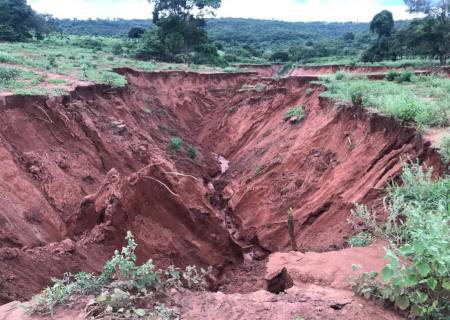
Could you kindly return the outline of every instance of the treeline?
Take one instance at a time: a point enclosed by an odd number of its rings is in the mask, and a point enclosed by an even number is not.
[[[120,19],[90,19],[86,20],[70,19],[58,19],[57,21],[58,25],[65,34],[76,35],[90,35],[97,36],[120,37],[126,37],[131,29],[135,27],[147,28],[152,26],[153,24],[151,20],[146,20],[134,19],[130,20]]]
[[[314,22],[288,22],[272,20],[264,20],[237,18],[206,19],[206,29],[208,36],[224,54],[225,59],[229,62],[248,62],[273,61],[284,62],[288,61],[299,62],[307,62],[314,58],[334,56],[360,56],[377,37],[369,32],[369,23],[356,23],[352,22],[340,23]],[[64,33],[76,35],[88,35],[118,37],[127,37],[131,28],[150,28],[154,27],[151,20],[98,19],[92,20],[62,19],[58,21],[58,25]],[[399,21],[394,24],[399,28],[406,26],[409,21]]]
[[[371,23],[286,22],[271,20],[239,19],[226,18],[220,19],[205,19],[206,13],[219,9],[222,0],[192,0],[188,2],[169,0],[154,0],[153,20],[97,19],[93,20],[59,19],[37,14],[27,5],[25,0],[0,0],[0,41],[24,41],[32,38],[41,39],[46,35],[53,32],[77,35],[104,36],[122,39],[123,43],[114,47],[115,54],[125,54],[138,59],[152,59],[171,62],[205,64],[211,64],[223,66],[236,62],[251,63],[271,62],[308,63],[322,57],[349,56],[355,61],[372,62],[386,60],[394,60],[405,57],[424,56],[446,63],[450,50],[450,23],[448,18],[450,5],[446,2],[436,2],[432,0],[404,0],[411,12],[419,12],[425,14],[425,18],[408,21],[395,22],[390,11],[383,11],[376,15]]]

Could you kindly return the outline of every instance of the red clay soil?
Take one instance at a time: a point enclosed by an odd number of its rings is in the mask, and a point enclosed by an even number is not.
[[[240,64],[239,67],[240,68],[246,71],[250,72],[255,73],[260,77],[271,77],[277,74],[283,69],[283,65],[281,64],[255,65],[257,64]]]
[[[290,249],[285,217],[288,209],[293,208],[297,241],[303,250],[328,251],[341,248],[352,231],[345,222],[355,201],[380,208],[378,190],[399,174],[402,164],[408,157],[415,158],[441,172],[443,166],[437,153],[415,130],[388,118],[372,114],[358,107],[339,104],[318,97],[322,89],[301,78],[274,80],[253,78],[246,74],[200,74],[185,72],[140,73],[129,69],[121,69],[131,85],[122,90],[99,85],[77,89],[68,96],[54,98],[7,96],[0,103],[0,270],[0,303],[28,299],[48,284],[51,277],[61,277],[64,272],[99,271],[107,258],[123,244],[126,231],[131,230],[139,242],[138,253],[141,260],[153,258],[159,266],[212,265],[219,274],[242,259],[242,252],[251,259],[262,259],[268,253]],[[286,110],[300,104],[305,106],[306,117],[298,124],[282,121]],[[168,150],[169,139],[175,135],[185,140],[183,150],[175,153]],[[216,154],[222,155],[230,161],[230,170],[221,176]],[[186,145],[192,145],[200,151],[194,161],[186,155]],[[252,90],[256,84],[265,85],[264,90]],[[207,187],[210,181],[216,188]]]

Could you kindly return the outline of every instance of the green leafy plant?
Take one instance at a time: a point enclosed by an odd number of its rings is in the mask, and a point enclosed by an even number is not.
[[[396,81],[400,83],[405,82],[411,82],[412,74],[412,72],[410,71],[405,71],[401,73],[400,73]]]
[[[385,78],[388,81],[396,81],[398,79],[399,75],[399,73],[395,70],[390,70],[387,74]]]
[[[164,271],[155,268],[153,261],[149,260],[140,266],[136,264],[137,259],[136,252],[137,244],[132,233],[128,232],[126,236],[127,245],[120,250],[115,251],[113,257],[105,263],[102,273],[98,276],[83,272],[73,275],[67,273],[62,280],[53,279],[53,285],[43,290],[41,294],[34,297],[35,304],[30,309],[30,313],[49,314],[53,317],[56,306],[69,303],[74,295],[96,295],[95,301],[90,303],[86,308],[87,315],[108,315],[114,318],[128,318],[132,319],[143,318],[153,312],[137,307],[135,302],[144,298],[155,299],[166,296],[165,291],[171,288],[187,288],[191,290],[203,290],[207,287],[206,278],[211,269],[198,269],[190,265],[183,271],[171,265]],[[157,300],[155,310],[157,315],[165,319],[171,319],[176,314],[175,310],[169,309]]]
[[[169,142],[169,150],[173,152],[176,152],[180,150],[183,144],[184,143],[182,139],[178,137],[172,137]]]
[[[373,240],[373,236],[371,233],[367,232],[361,232],[356,235],[352,237],[347,241],[350,246],[353,247],[364,247],[370,244]]]
[[[189,145],[187,149],[187,154],[189,158],[194,159],[197,157],[198,153],[197,149],[191,145]]]
[[[292,118],[294,117],[298,117],[298,121],[301,121],[305,116],[304,108],[301,104],[300,106],[294,107],[289,109],[285,114],[283,118],[284,121],[288,121]]]
[[[407,311],[413,316],[428,319],[444,319],[450,312],[450,245],[450,237],[446,236],[450,234],[450,176],[433,181],[431,170],[423,170],[418,164],[412,163],[403,167],[402,180],[402,185],[392,184],[388,189],[388,196],[385,200],[386,206],[389,216],[386,222],[379,229],[390,242],[390,248],[386,250],[386,257],[389,261],[379,275],[375,273],[363,273],[354,283],[355,290],[367,298],[380,299],[391,303],[398,309]]]
[[[11,68],[0,66],[0,82],[8,82],[13,80],[18,77],[20,73],[19,70],[15,69],[16,68]]]
[[[445,161],[449,163],[450,161],[450,134],[446,135],[441,139],[441,140],[439,144],[439,151],[442,157]]]

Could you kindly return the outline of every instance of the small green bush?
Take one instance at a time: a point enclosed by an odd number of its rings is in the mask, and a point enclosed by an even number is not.
[[[113,45],[112,49],[112,53],[115,55],[122,55],[124,52],[122,45],[118,43],[117,43]]]
[[[183,144],[184,143],[182,139],[178,137],[172,137],[169,142],[169,150],[173,152],[178,152],[181,148]]]
[[[114,72],[112,72],[106,71],[101,74],[101,79],[99,80],[103,83],[105,83],[115,87],[122,87],[126,86],[128,82],[127,81],[125,77]]]
[[[0,82],[8,82],[13,80],[18,77],[20,73],[19,70],[15,69],[16,68],[11,68],[0,66]]]
[[[400,74],[396,71],[394,70],[390,70],[387,74],[385,78],[388,81],[396,81],[399,77]]]
[[[399,76],[397,80],[400,83],[407,82],[411,82],[412,74],[410,71],[405,71],[403,72],[399,75]]]
[[[417,317],[423,319],[445,319],[450,313],[450,240],[450,205],[449,201],[450,189],[450,176],[443,177],[435,181],[432,177],[432,169],[425,171],[417,164],[411,164],[403,167],[402,180],[402,185],[392,184],[388,189],[388,196],[385,201],[389,216],[385,223],[377,227],[390,242],[390,248],[386,250],[386,257],[389,261],[379,274],[375,272],[364,273],[354,280],[354,288],[358,294],[391,303],[398,309],[408,311],[412,317]]]
[[[335,73],[335,79],[339,81],[340,80],[344,80],[346,77],[346,73],[343,71],[339,71]]]
[[[356,106],[362,106],[363,102],[363,93],[359,90],[354,90],[351,94],[351,99],[352,103]]]
[[[347,242],[351,247],[364,247],[368,245],[373,241],[373,237],[371,233],[367,232],[361,232],[356,235],[350,238]]]
[[[53,318],[56,305],[66,304],[73,295],[94,295],[95,299],[86,306],[86,313],[101,313],[105,311],[115,319],[124,317],[132,319],[143,318],[151,312],[135,305],[134,301],[148,297],[165,297],[169,288],[186,288],[192,290],[203,290],[207,287],[206,276],[211,270],[200,269],[200,271],[195,267],[189,266],[183,271],[173,266],[168,267],[165,271],[156,269],[153,261],[149,260],[143,264],[138,266],[136,252],[137,244],[132,233],[128,232],[126,237],[127,245],[120,250],[116,250],[112,258],[106,262],[101,274],[97,276],[92,274],[81,272],[74,276],[67,273],[62,280],[53,279],[53,285],[43,290],[41,294],[34,297],[35,304],[29,309],[30,313],[49,314]],[[154,310],[161,319],[170,319],[176,312],[166,307],[157,300]]]
[[[283,118],[283,119],[285,122],[290,120],[290,119],[294,117],[298,117],[300,122],[305,116],[304,108],[301,104],[300,106],[294,107],[289,109],[285,114]]]
[[[439,144],[439,151],[441,155],[444,160],[445,161],[449,163],[450,161],[450,134],[446,134],[441,140]]]
[[[197,157],[198,153],[197,149],[191,145],[189,145],[187,150],[187,154],[189,158],[194,159]]]

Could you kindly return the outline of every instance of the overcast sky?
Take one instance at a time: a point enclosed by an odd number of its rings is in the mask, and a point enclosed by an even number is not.
[[[388,9],[393,13],[396,20],[412,18],[407,12],[403,0],[222,0],[222,6],[217,12],[217,17],[237,17],[261,19],[273,19],[291,21],[370,21],[375,14],[384,9]],[[37,11],[41,13],[49,13],[59,18],[76,18],[80,19],[95,18],[103,18],[146,19],[151,17],[151,7],[147,0],[28,0],[29,4]]]

